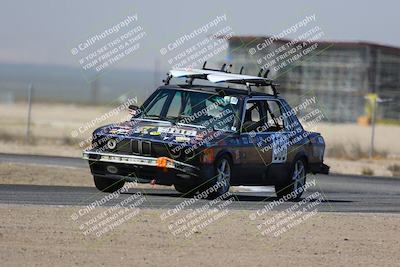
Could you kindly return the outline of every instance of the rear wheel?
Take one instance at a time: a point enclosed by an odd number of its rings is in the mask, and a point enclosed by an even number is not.
[[[298,158],[292,166],[290,174],[291,174],[285,182],[275,185],[275,189],[277,196],[281,198],[285,196],[289,199],[299,199],[304,191],[304,186],[306,182],[306,164],[304,158]]]
[[[97,189],[103,192],[106,192],[111,193],[116,191],[120,189],[124,186],[125,182],[126,181],[121,180],[117,180],[113,179],[105,178],[97,176],[94,176],[94,182]]]

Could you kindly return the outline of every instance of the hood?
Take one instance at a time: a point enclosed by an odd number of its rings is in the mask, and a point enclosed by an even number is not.
[[[165,121],[142,119],[133,119],[133,120],[115,124],[107,125],[97,129],[94,133],[94,135],[109,135],[117,137],[132,138],[138,138],[164,142],[181,143],[196,143],[203,140],[212,135],[214,136],[213,140],[220,138],[222,134],[215,136],[216,131],[199,126],[182,124],[175,124]]]

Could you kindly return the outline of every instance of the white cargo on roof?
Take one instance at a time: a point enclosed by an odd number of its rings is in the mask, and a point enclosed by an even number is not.
[[[208,80],[215,83],[224,82],[233,82],[237,81],[252,82],[266,82],[270,81],[269,79],[261,77],[255,76],[236,74],[228,73],[219,73],[215,74],[209,74],[207,77]]]
[[[244,83],[248,82],[253,83],[266,83],[272,81],[266,78],[255,76],[246,75],[229,73],[221,71],[202,69],[173,69],[175,70],[170,70],[169,74],[173,77],[178,78],[184,77],[191,78],[201,77],[208,80],[213,83],[228,82],[233,82]]]
[[[177,78],[184,77],[191,77],[201,75],[205,75],[213,73],[219,73],[216,71],[200,69],[191,69],[187,68],[189,69],[178,69],[170,70],[169,74],[173,77]]]

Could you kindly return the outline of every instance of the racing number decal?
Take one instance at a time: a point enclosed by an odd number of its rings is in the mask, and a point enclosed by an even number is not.
[[[272,163],[282,163],[286,162],[287,158],[287,152],[288,146],[287,137],[283,134],[279,133],[275,133],[271,136],[272,142]]]

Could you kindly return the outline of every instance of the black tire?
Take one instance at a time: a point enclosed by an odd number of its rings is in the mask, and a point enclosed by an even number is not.
[[[300,157],[300,158],[295,159],[292,165],[289,177],[283,182],[275,185],[275,190],[278,197],[281,198],[286,196],[287,199],[296,200],[300,198],[304,191],[304,185],[306,184],[307,170],[306,162],[304,158]]]
[[[94,177],[94,183],[97,189],[103,192],[106,192],[111,193],[116,191],[120,189],[124,186],[125,182],[126,181],[120,180],[112,179],[95,176]]]
[[[232,174],[232,163],[229,157],[227,156],[222,156],[215,161],[214,166],[214,177],[212,177],[211,182],[206,184],[208,185],[204,187],[202,191],[210,190],[214,186],[218,185],[217,189],[211,192],[208,196],[209,199],[213,199],[221,196],[228,192],[230,187],[230,181]],[[222,182],[223,186],[220,186]]]

